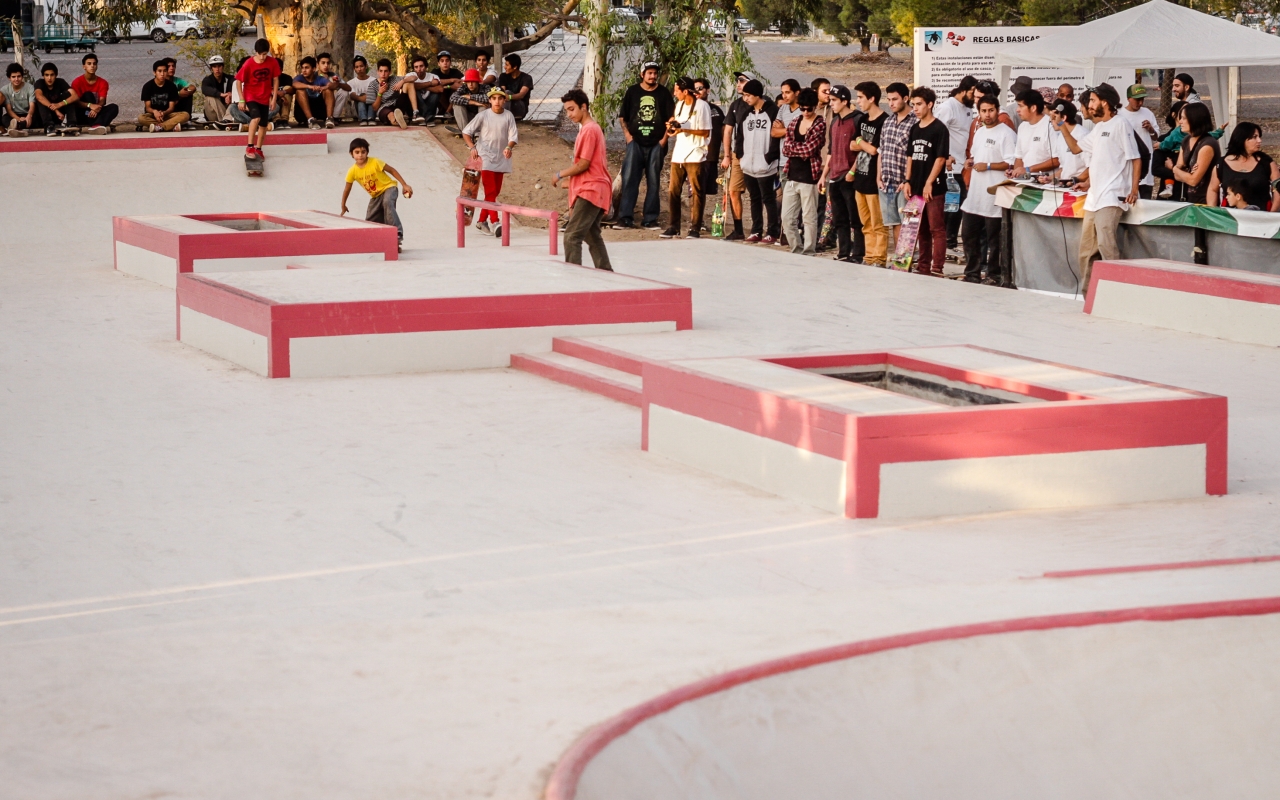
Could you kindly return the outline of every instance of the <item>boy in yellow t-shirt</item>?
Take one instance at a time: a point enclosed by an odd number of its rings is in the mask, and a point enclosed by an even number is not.
[[[396,209],[399,192],[397,181],[402,185],[405,199],[412,198],[413,190],[400,174],[395,169],[379,159],[369,157],[369,144],[365,139],[357,137],[350,142],[349,151],[355,162],[346,175],[346,182],[342,197],[341,214],[348,214],[347,202],[353,183],[358,183],[370,196],[366,217],[367,221],[393,225],[397,228],[399,242],[403,243],[403,228]]]

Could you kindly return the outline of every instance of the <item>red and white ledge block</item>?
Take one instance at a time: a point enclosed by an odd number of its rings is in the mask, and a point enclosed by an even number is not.
[[[1227,473],[1227,398],[1114,376],[969,346],[946,346],[890,351],[753,358],[714,358],[643,365],[643,448],[665,457],[851,518],[946,516],[1021,509],[1105,505],[1225,494]],[[958,395],[983,396],[1003,402],[986,405],[948,405],[907,388],[891,391],[829,376],[883,370],[916,385],[930,385]]]

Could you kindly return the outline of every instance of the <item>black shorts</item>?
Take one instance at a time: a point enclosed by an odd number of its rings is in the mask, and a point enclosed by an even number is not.
[[[251,120],[256,119],[263,125],[267,124],[269,120],[270,106],[251,101],[246,101],[245,105],[247,114]]]

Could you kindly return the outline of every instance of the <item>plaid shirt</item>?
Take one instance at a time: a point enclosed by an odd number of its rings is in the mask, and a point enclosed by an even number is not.
[[[813,124],[802,140],[798,138],[798,128],[803,119],[803,114],[798,114],[790,123],[782,149],[782,156],[789,158],[807,158],[810,163],[811,174],[816,182],[822,174],[823,161],[822,152],[826,143],[826,124],[820,116],[815,118]]]
[[[881,131],[881,137],[878,151],[881,176],[885,186],[894,189],[905,180],[905,169],[908,156],[908,138],[911,127],[919,121],[914,113],[910,113],[900,122],[895,114],[891,113],[887,115]]]

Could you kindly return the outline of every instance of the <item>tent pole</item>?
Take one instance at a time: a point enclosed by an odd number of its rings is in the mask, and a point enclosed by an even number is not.
[[[1238,120],[1238,112],[1240,81],[1240,67],[1230,67],[1228,73],[1228,93],[1227,108],[1228,118],[1227,123],[1230,130],[1234,129]]]

